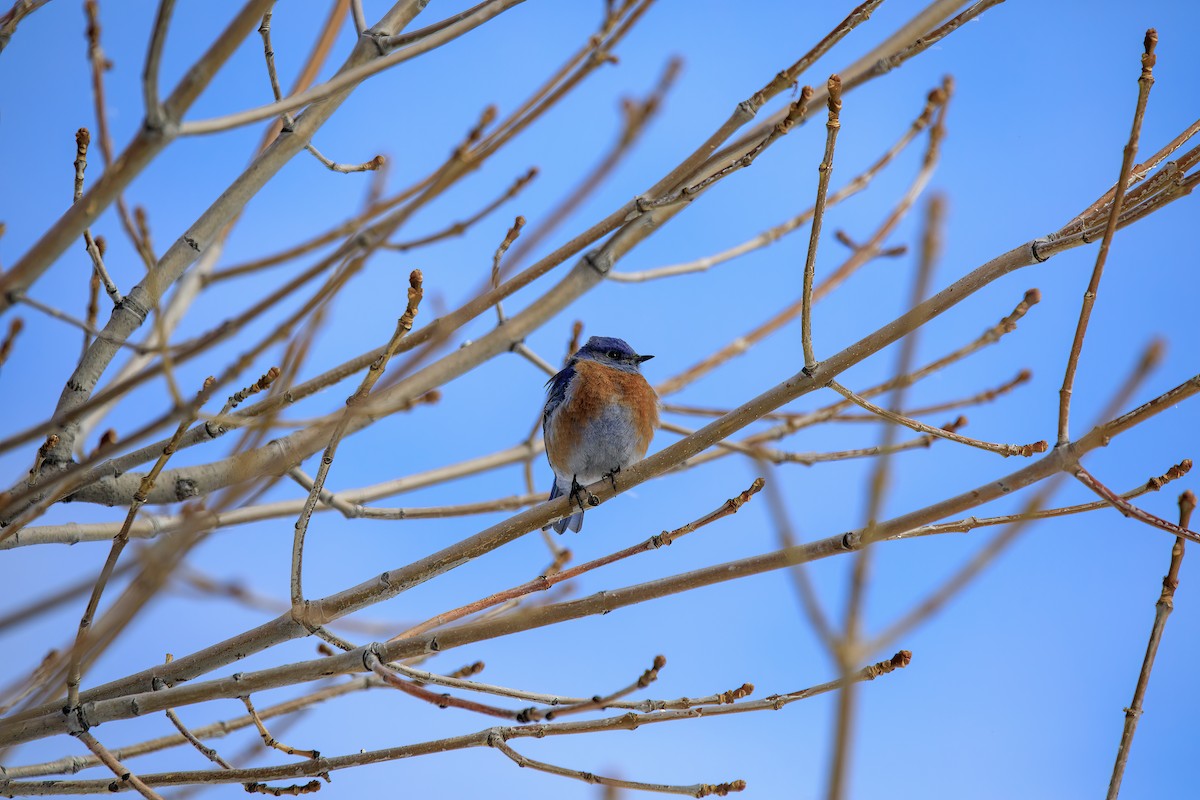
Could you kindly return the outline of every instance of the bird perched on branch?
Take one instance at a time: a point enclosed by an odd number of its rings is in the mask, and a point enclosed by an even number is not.
[[[591,506],[599,502],[583,487],[604,478],[610,479],[615,489],[615,473],[644,457],[658,423],[659,403],[657,394],[640,373],[640,365],[654,356],[637,354],[624,340],[608,337],[592,337],[571,358],[566,367],[547,382],[547,397],[542,418],[546,454],[556,478],[549,499],[567,494],[578,504],[580,511],[551,524],[560,535],[568,528],[578,533],[582,524],[584,497]]]

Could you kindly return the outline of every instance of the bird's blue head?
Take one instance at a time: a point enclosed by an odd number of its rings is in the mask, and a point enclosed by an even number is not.
[[[639,373],[641,363],[654,357],[650,355],[639,355],[622,339],[610,337],[592,336],[577,352],[573,358],[583,360],[590,360],[628,372]]]

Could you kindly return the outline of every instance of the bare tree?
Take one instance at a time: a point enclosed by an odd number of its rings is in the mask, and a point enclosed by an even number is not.
[[[987,25],[999,0],[941,0],[876,30],[882,0],[863,1],[740,92],[741,102],[680,123],[668,164],[638,161],[639,147],[670,103],[682,63],[664,55],[656,78],[611,70],[654,9],[654,0],[612,0],[556,67],[535,80],[528,67],[558,48],[523,48],[544,7],[492,0],[431,20],[422,0],[366,10],[361,0],[335,0],[325,14],[251,0],[225,17],[187,67],[171,71],[195,34],[196,12],[162,0],[136,45],[120,25],[123,90],[143,100],[131,142],[117,150],[100,5],[84,3],[94,126],[80,128],[55,170],[74,159],[73,200],[0,276],[0,312],[10,319],[0,349],[6,393],[22,397],[0,438],[12,475],[0,502],[0,550],[15,576],[23,553],[42,553],[55,567],[7,594],[0,632],[37,629],[39,638],[9,650],[0,700],[0,794],[26,796],[241,784],[249,793],[313,793],[346,769],[484,746],[531,770],[608,787],[703,796],[754,788],[735,757],[686,783],[648,782],[532,757],[535,738],[604,740],[604,732],[772,710],[831,693],[826,772],[812,780],[832,798],[847,797],[856,763],[871,768],[874,753],[861,751],[863,684],[910,665],[910,640],[1041,519],[1089,512],[1130,536],[1155,540],[1171,562],[1109,788],[1115,798],[1178,577],[1195,497],[1183,493],[1177,522],[1136,501],[1187,474],[1192,462],[1130,464],[1150,480],[1123,487],[1085,460],[1200,393],[1200,375],[1152,376],[1166,345],[1153,340],[1125,375],[1084,384],[1114,239],[1127,225],[1179,234],[1160,218],[1198,182],[1200,121],[1143,146],[1155,78],[1157,32],[1113,55],[1133,84],[1124,148],[1091,169],[1113,183],[1099,196],[1063,198],[1078,213],[999,251],[975,242],[970,262],[938,267],[952,231],[943,194],[926,195],[952,130],[956,88],[950,77],[932,84],[907,115],[852,116],[855,101],[934,49]],[[561,367],[593,323],[564,326],[561,315],[614,290],[605,319],[636,329],[653,313],[680,367],[656,383],[665,417],[652,455],[584,493],[594,507],[636,488],[648,502],[594,513],[582,540],[602,555],[579,559],[545,526],[572,513],[581,496],[546,501],[539,407],[518,418],[497,411]],[[570,622],[632,607],[652,621],[666,598],[738,591],[751,577],[779,571],[792,583],[769,607],[773,636],[788,637],[779,620],[798,617],[831,666],[805,663],[789,686],[720,685],[718,665],[739,635],[737,620],[709,618],[709,659],[695,665],[710,689],[654,694],[666,658],[636,651],[630,630],[609,632],[625,659],[598,659],[607,687],[567,694],[549,690],[522,644],[533,631],[560,653],[576,647]],[[1032,380],[1030,371],[942,380],[956,365],[980,363],[1043,299],[1039,289],[1018,292],[1002,310],[962,312],[969,298],[1003,296],[1002,278],[1021,270],[1035,283],[1058,255],[1086,247],[1092,266],[1068,342],[1025,342],[1021,358],[1059,370],[1053,425],[1033,442],[969,436],[963,408],[1002,409]],[[785,185],[800,209],[715,254],[662,266],[627,266],[669,220],[704,217],[708,197],[736,193],[749,167]],[[499,25],[505,74],[477,76],[498,97],[448,142],[455,85],[436,85],[437,107],[385,104],[407,68],[429,61],[432,74]],[[643,85],[641,98],[624,100],[612,145],[587,161],[565,195],[539,194],[539,166],[511,168],[527,138],[545,128],[568,164],[579,166],[571,124],[601,129],[602,110],[577,105],[587,86],[611,73]],[[956,567],[879,616],[867,608],[871,588],[898,548],[998,526]],[[851,530],[805,519],[806,542],[792,520],[804,510],[787,469],[859,463],[862,480],[843,490]],[[640,557],[723,522],[748,504],[776,544],[731,554],[727,545],[639,568]],[[340,108],[368,93],[380,126],[428,127],[419,150],[375,156],[365,127],[338,128]],[[252,529],[288,534],[290,557],[274,546],[250,586],[200,566],[254,560],[243,536]],[[732,295],[726,264],[795,234],[779,283],[741,275]],[[930,449],[944,476],[924,494],[895,491],[912,451]],[[0,48],[34,34],[43,3],[20,0],[0,21]],[[849,231],[823,225],[882,184],[901,189]],[[366,198],[336,219],[304,217],[316,194],[362,192]],[[390,709],[392,740],[368,746],[356,720],[374,706]],[[827,575],[804,565],[826,559],[847,563],[843,610],[832,613]],[[853,294],[853,338],[820,310],[834,293]],[[211,195],[188,187],[178,159],[222,175]],[[747,478],[714,490],[710,463],[749,464]],[[36,764],[10,748],[47,741],[61,755]],[[389,499],[419,489],[457,501],[398,506]],[[1062,506],[1054,496],[1072,477],[1094,497]],[[334,172],[295,192],[296,169],[316,163]],[[195,648],[174,650],[189,613],[201,616]],[[959,312],[976,334],[952,341],[941,320]],[[284,726],[308,709],[320,721],[298,740]],[[889,263],[912,264],[911,275],[862,280]],[[640,531],[614,549],[605,520]],[[425,722],[434,709],[453,709],[452,731]],[[1016,144],[977,143],[976,154],[1019,153]],[[216,740],[233,733],[252,747],[241,757]],[[246,241],[269,242],[268,254],[242,258]],[[237,142],[250,147],[246,167],[233,171]],[[1053,180],[1032,177],[1030,192],[1054,192]],[[785,443],[798,433],[816,444],[806,452]],[[1030,429],[1010,413],[1004,437]],[[65,542],[91,555],[59,560]],[[501,677],[481,682],[484,656]],[[64,277],[87,286],[80,305]],[[364,620],[367,608],[405,621]],[[1088,87],[1111,98],[1125,86]],[[611,189],[627,199],[602,209]],[[571,600],[577,585],[601,590]],[[153,229],[174,237],[159,249]]]

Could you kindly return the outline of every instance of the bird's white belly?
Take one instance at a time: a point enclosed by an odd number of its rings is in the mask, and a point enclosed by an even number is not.
[[[579,432],[582,446],[576,447],[563,466],[565,474],[555,474],[561,488],[570,489],[572,476],[582,485],[593,483],[616,470],[625,468],[639,459],[641,455],[638,451],[638,438],[631,412],[617,404],[611,404],[599,415],[587,422],[583,430]]]

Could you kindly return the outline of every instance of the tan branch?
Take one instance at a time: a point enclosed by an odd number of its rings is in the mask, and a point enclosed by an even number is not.
[[[551,774],[572,778],[591,784],[617,788],[660,793],[686,795],[698,798],[713,796],[726,796],[731,793],[742,792],[746,787],[746,781],[740,780],[714,785],[705,784],[685,785],[655,784],[601,776],[594,773],[571,769],[528,758],[520,754],[504,743],[502,736],[497,733],[489,737],[487,745],[498,750],[522,768],[526,767]]]
[[[818,168],[819,178],[808,247],[803,273],[801,324],[802,350],[806,369],[815,366],[816,361],[812,344],[811,313],[816,257],[826,203],[829,181],[832,171],[837,135],[841,127],[840,112],[842,104],[840,76],[833,74],[827,82],[828,100],[827,133],[824,157]]]
[[[288,755],[294,755],[306,757],[310,759],[320,759],[320,751],[294,748],[278,741],[269,732],[255,708],[249,696],[245,695],[240,698],[246,707],[248,713],[265,745]]]
[[[1161,590],[1155,609],[1155,616],[1149,640],[1130,706],[1125,709],[1125,719],[1120,743],[1107,793],[1107,800],[1116,800],[1138,722],[1143,710],[1143,701],[1167,619],[1174,608],[1174,595],[1179,583],[1179,573],[1186,543],[1183,538],[1177,537],[1173,546],[1167,575],[1163,578]],[[1197,503],[1196,496],[1190,491],[1184,491],[1179,498],[1179,528],[1187,528]]]
[[[112,782],[107,789],[114,792],[126,787],[132,788],[148,800],[162,800],[161,796],[155,792],[138,776],[130,771],[119,761],[90,733],[85,730],[75,734],[76,738],[83,742],[98,758],[106,766],[110,768],[117,777],[117,781]]]
[[[1069,442],[1069,418],[1074,379],[1093,307],[1112,239],[1116,231],[1138,147],[1140,132],[1150,90],[1154,81],[1152,72],[1156,59],[1154,52],[1158,36],[1154,29],[1148,29],[1145,38],[1139,87],[1130,136],[1125,146],[1114,197],[1089,283],[1085,292],[1061,387],[1058,414],[1058,445]]]
[[[619,715],[592,720],[490,728],[462,736],[354,754],[259,768],[166,773],[141,776],[152,785],[183,785],[199,783],[222,783],[293,778],[324,774],[330,771],[425,754],[487,745],[489,737],[498,733],[504,739],[573,735],[620,730],[631,730],[648,725],[732,714],[779,710],[793,703],[843,688],[847,681],[841,678],[800,690],[749,701],[728,699],[722,704],[701,709],[690,707],[643,713],[628,711]],[[0,781],[0,793],[13,795],[46,794],[99,793],[110,791],[111,781],[56,781],[51,785],[41,782],[22,783],[4,776]],[[903,649],[890,659],[862,668],[848,678],[852,682],[870,681],[908,666],[913,654]]]
[[[1024,445],[1015,445],[987,442],[962,435],[942,428],[938,428],[881,407],[874,404],[844,387],[836,381],[830,381],[829,387],[850,401],[880,418],[933,436],[1002,455],[1006,457],[1015,455],[1029,457],[1036,453],[1044,453],[1047,449],[1047,442],[1041,441]]]
[[[348,92],[368,77],[450,42],[525,0],[490,0],[474,8],[474,13],[447,26],[436,34],[421,39],[411,46],[346,69],[327,82],[274,103],[212,119],[182,123],[179,127],[179,135],[185,136],[209,134],[228,130],[310,106],[315,106],[331,97]]]

